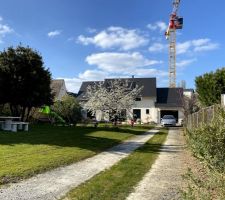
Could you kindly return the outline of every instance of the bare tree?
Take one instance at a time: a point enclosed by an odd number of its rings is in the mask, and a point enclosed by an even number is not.
[[[100,111],[105,115],[111,115],[114,119],[115,125],[117,120],[117,116],[124,110],[128,111],[129,113],[134,103],[136,98],[139,97],[143,87],[139,87],[136,83],[130,81],[130,82],[126,79],[115,79],[113,80],[109,80],[91,85],[87,87],[87,90],[85,96],[87,99],[87,101],[83,103],[83,108],[87,110],[93,114],[91,115],[96,115],[97,112]]]

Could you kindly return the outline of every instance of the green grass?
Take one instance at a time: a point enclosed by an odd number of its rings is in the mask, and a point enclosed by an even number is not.
[[[166,139],[168,131],[164,129],[157,134],[151,139],[142,147],[138,149],[126,158],[121,160],[118,164],[107,170],[97,175],[90,180],[70,191],[63,199],[66,200],[119,200],[126,199],[130,192],[132,192],[134,186],[141,180],[145,173],[147,173],[156,159],[159,153],[161,145],[163,144]]]
[[[117,144],[130,137],[145,132],[148,127],[136,128],[108,128],[74,127],[61,127],[45,125],[36,125],[31,127],[29,132],[18,132],[16,133],[0,131],[0,185],[3,184],[20,180],[20,179],[29,177],[35,174],[60,166],[66,165],[92,156],[104,150],[105,149]],[[150,125],[148,129],[151,129]]]

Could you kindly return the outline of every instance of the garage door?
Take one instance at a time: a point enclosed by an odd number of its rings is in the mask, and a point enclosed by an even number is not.
[[[160,113],[160,118],[161,118],[165,115],[173,115],[176,119],[178,123],[178,111],[176,110],[161,110]]]

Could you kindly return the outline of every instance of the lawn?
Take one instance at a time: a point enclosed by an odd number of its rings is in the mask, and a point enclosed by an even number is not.
[[[45,125],[36,125],[31,127],[29,132],[18,132],[16,133],[0,131],[0,185],[3,184],[20,180],[20,179],[29,177],[33,175],[47,170],[79,161],[88,157],[90,157],[110,147],[115,145],[132,136],[140,134],[151,128],[150,126],[146,127],[138,127],[134,128],[128,127],[112,128],[70,127],[61,127]]]
[[[167,136],[168,130],[164,129],[151,138],[146,144],[135,151],[126,158],[122,159],[120,162],[109,169],[97,175],[88,181],[82,184],[76,188],[70,191],[62,200],[125,200],[128,195],[133,191],[133,189],[137,184],[149,170],[157,158],[159,154],[161,145],[165,142]]]

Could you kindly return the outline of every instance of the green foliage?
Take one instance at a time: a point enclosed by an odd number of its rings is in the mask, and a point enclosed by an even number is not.
[[[195,80],[196,86],[196,90],[198,94],[198,97],[200,101],[203,106],[209,106],[211,105],[220,103],[221,98],[221,94],[225,93],[225,68],[221,68],[223,69],[219,69],[215,72],[210,72],[198,77],[197,76]]]
[[[60,115],[55,112],[51,111],[48,115],[50,118],[52,123],[54,124],[58,124],[65,125],[66,123],[66,122]]]
[[[196,129],[192,130],[188,132],[189,136],[189,141],[192,148],[195,154],[200,158],[201,158],[207,162],[209,166],[210,166],[221,172],[225,172],[225,111],[223,108],[219,108],[217,113],[214,119],[211,123],[207,124],[205,124]]]
[[[51,75],[48,69],[43,68],[43,63],[41,55],[36,51],[29,47],[18,46],[17,48],[10,47],[6,50],[0,53],[0,104],[9,103],[11,111],[13,115],[20,115],[23,119],[26,112],[28,118],[29,113],[32,107],[39,107],[45,104],[49,106],[52,102],[52,97],[50,85],[51,79]]]
[[[52,110],[62,117],[67,123],[72,124],[76,124],[81,118],[81,109],[79,104],[75,97],[69,95],[65,95],[67,96],[63,97],[62,101],[56,101],[52,107]]]

